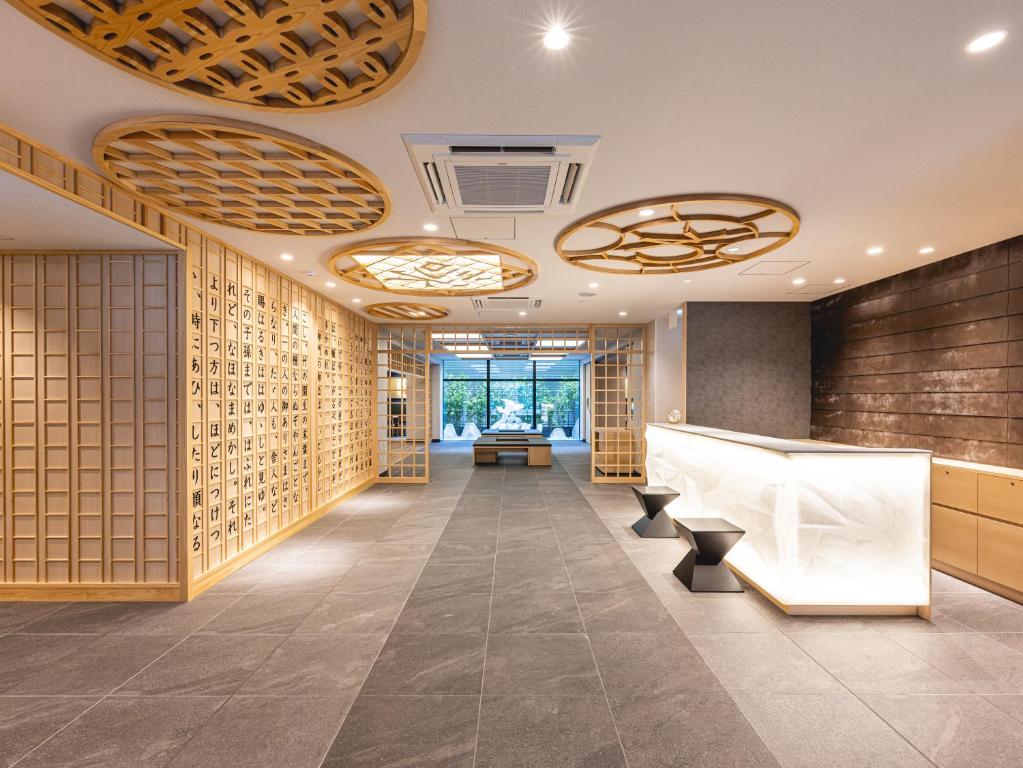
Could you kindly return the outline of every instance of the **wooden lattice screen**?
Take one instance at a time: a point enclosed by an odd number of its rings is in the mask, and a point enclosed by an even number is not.
[[[596,483],[636,483],[644,478],[645,366],[645,328],[641,326],[593,326],[591,342],[592,358],[591,372],[592,406],[592,481]]]
[[[423,327],[407,326],[378,327],[377,336],[377,451],[379,480],[385,482],[425,483],[429,481],[429,411],[430,393],[429,370],[429,330]]]

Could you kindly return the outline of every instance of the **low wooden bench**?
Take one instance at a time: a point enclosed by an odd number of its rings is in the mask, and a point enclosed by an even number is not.
[[[552,466],[552,450],[551,443],[541,435],[483,435],[473,443],[474,464],[494,464],[498,462],[499,455],[503,453],[524,453],[527,458],[527,466]]]

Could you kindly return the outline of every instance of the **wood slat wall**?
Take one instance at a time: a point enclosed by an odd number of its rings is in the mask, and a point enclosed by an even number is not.
[[[5,584],[169,584],[178,581],[177,543],[177,343],[179,322],[177,260],[175,254],[13,253],[0,255],[0,307],[2,311],[3,445],[3,476],[0,580]]]
[[[811,433],[814,438],[870,446],[903,446],[925,448],[942,457],[1023,468],[1023,237],[1017,237],[877,281],[813,303],[813,404]]]

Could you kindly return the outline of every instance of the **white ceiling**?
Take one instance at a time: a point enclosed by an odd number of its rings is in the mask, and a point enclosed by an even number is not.
[[[88,250],[111,250],[138,249],[167,251],[173,248],[166,243],[9,173],[0,170],[0,250],[23,250],[30,249],[53,250],[73,249]]]
[[[553,254],[553,237],[572,219],[519,217],[514,241],[501,241],[540,263],[540,279],[526,290],[545,301],[529,322],[618,321],[618,310],[628,310],[628,321],[645,321],[687,300],[807,300],[815,297],[789,293],[795,274],[824,285],[841,275],[852,286],[1020,233],[1023,226],[1023,4],[1018,0],[860,0],[850,3],[799,0],[704,2],[693,0],[558,0],[574,40],[563,52],[549,52],[539,43],[554,0],[432,0],[424,50],[414,68],[394,89],[362,107],[313,115],[279,115],[206,103],[135,78],[65,42],[6,4],[0,3],[0,120],[83,162],[90,162],[91,137],[108,122],[131,115],[170,112],[205,114],[254,121],[304,135],[352,156],[382,178],[395,202],[392,217],[365,236],[418,235],[430,212],[401,141],[402,132],[600,134],[602,139],[576,215],[632,200],[675,193],[736,192],[773,197],[794,207],[802,216],[802,231],[792,243],[767,258],[811,262],[796,273],[779,276],[739,276],[747,264],[680,277],[612,277],[570,267]],[[358,295],[367,303],[389,298],[339,282],[337,289],[324,289],[326,257],[349,238],[268,235],[208,225],[209,232],[297,277],[314,270],[310,285],[345,302]],[[1011,31],[1007,43],[981,56],[968,56],[962,48],[974,35],[1001,26]],[[452,308],[451,321],[476,320],[468,298],[431,300]],[[575,294],[596,279],[598,297],[579,305]],[[863,254],[874,243],[886,248],[879,258]],[[449,220],[440,220],[440,235],[454,235]],[[930,257],[916,254],[926,244],[938,248]],[[283,250],[296,256],[290,264],[278,260]]]

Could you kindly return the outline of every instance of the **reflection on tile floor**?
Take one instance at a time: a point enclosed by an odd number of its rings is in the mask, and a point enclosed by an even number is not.
[[[424,768],[774,766],[789,768],[1021,766],[1023,757],[1023,608],[936,572],[933,618],[789,618],[755,594],[691,595],[670,574],[685,545],[676,540],[639,540],[629,527],[640,512],[628,487],[590,485],[588,453],[568,443],[555,447],[556,463],[550,470],[513,465],[473,469],[466,446],[435,448],[430,486],[377,486],[351,500],[188,605],[0,603],[0,766],[224,766]]]

